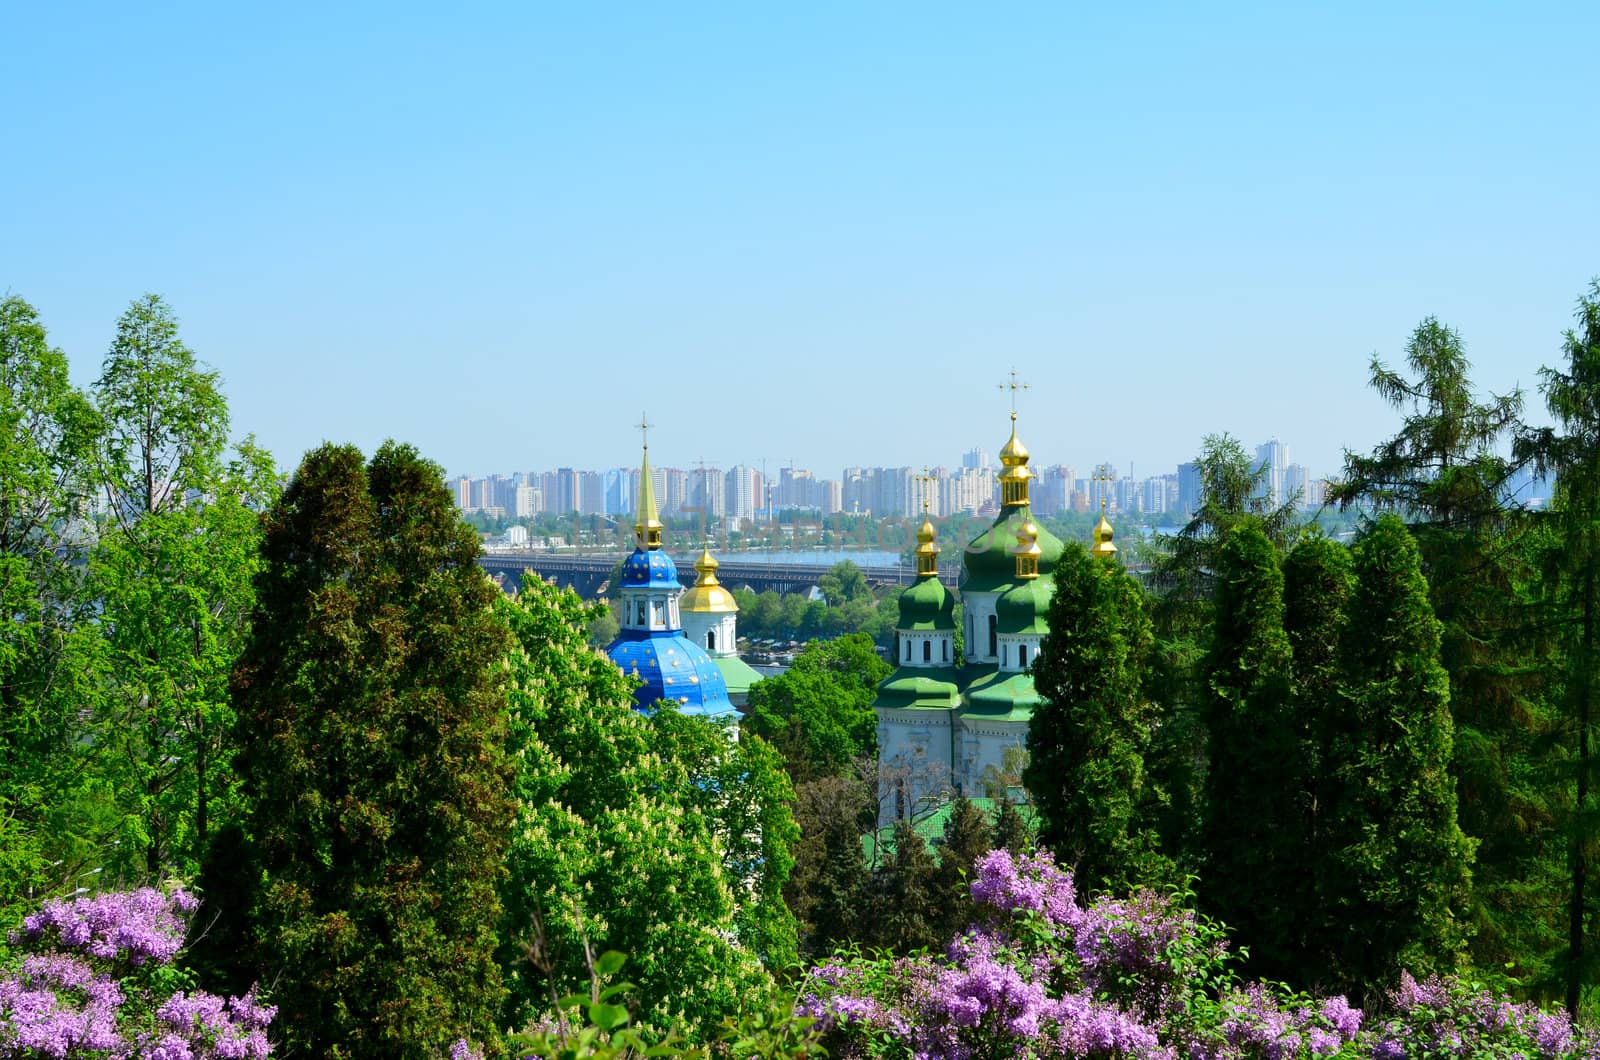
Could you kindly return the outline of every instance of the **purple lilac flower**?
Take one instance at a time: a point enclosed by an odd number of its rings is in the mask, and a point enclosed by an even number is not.
[[[35,943],[53,933],[59,947],[106,959],[125,959],[136,966],[149,961],[168,963],[183,944],[187,927],[185,918],[198,906],[193,897],[180,889],[167,894],[151,887],[128,892],[115,892],[46,903],[40,911],[26,917],[18,939]]]
[[[264,1031],[276,1014],[276,1007],[259,1005],[252,991],[241,998],[226,998],[196,990],[193,994],[176,993],[156,1009],[156,1018],[169,1030],[158,1048],[174,1050],[178,1039],[201,1045],[203,1050],[199,1055],[242,1060],[268,1057],[271,1050]]]
[[[1049,923],[1060,929],[1074,929],[1081,912],[1075,901],[1075,892],[1072,875],[1058,868],[1047,854],[1025,855],[1016,860],[1008,850],[993,850],[980,858],[975,867],[976,875],[972,885],[973,901],[990,906],[1002,912],[1024,911],[1042,913]]]
[[[481,1050],[470,1043],[464,1038],[459,1038],[452,1044],[449,1054],[449,1060],[483,1060],[483,1054]]]

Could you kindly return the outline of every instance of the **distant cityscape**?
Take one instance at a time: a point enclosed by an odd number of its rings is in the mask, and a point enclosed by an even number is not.
[[[653,487],[664,517],[689,515],[726,520],[735,525],[778,511],[809,511],[823,516],[851,512],[880,517],[910,515],[924,509],[941,518],[994,512],[1000,504],[996,468],[986,448],[966,450],[957,467],[846,467],[839,478],[824,478],[805,468],[780,466],[769,476],[759,467],[652,467]],[[615,468],[599,471],[561,467],[555,470],[457,477],[451,483],[457,506],[464,512],[522,521],[544,514],[576,514],[620,517],[633,515],[638,494],[638,468]],[[1039,515],[1099,509],[1103,498],[1107,511],[1125,515],[1191,514],[1199,506],[1200,474],[1195,462],[1180,464],[1172,472],[1135,478],[1108,461],[1085,470],[1062,464],[1037,467],[1032,506]],[[1302,510],[1321,506],[1329,480],[1292,461],[1286,444],[1274,438],[1256,447],[1257,466],[1265,469],[1263,488],[1274,506],[1291,499]]]

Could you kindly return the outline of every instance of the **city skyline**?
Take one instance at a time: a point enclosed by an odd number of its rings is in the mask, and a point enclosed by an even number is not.
[[[122,308],[147,290],[167,297],[189,345],[222,376],[237,434],[252,433],[288,468],[326,438],[372,450],[387,437],[409,442],[448,470],[488,467],[504,457],[623,466],[637,447],[627,408],[648,407],[673,461],[841,467],[862,452],[887,465],[921,465],[929,449],[1000,444],[1008,402],[995,388],[1014,366],[1033,387],[1018,403],[1028,445],[1052,463],[1103,460],[1108,447],[1140,469],[1192,456],[1204,435],[1294,436],[1298,459],[1325,474],[1393,434],[1400,417],[1367,388],[1369,357],[1403,366],[1407,336],[1429,314],[1461,331],[1480,391],[1528,390],[1528,418],[1543,423],[1536,372],[1556,360],[1574,301],[1600,267],[1600,144],[1586,135],[1595,80],[1585,47],[1600,28],[1595,4],[1217,8],[1158,4],[1130,12],[1027,3],[1000,13],[918,6],[569,10],[488,4],[472,20],[356,3],[335,8],[99,10],[22,6],[7,25],[20,47],[0,73],[25,161],[0,175],[1,289],[34,303],[80,386],[93,382]]]

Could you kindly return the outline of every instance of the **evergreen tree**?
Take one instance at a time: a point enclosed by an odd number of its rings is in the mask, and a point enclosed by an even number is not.
[[[503,988],[494,957],[498,881],[513,817],[504,745],[506,699],[501,671],[508,638],[492,607],[500,594],[477,567],[478,539],[457,517],[440,470],[408,447],[387,443],[366,463],[354,447],[326,445],[308,454],[287,489],[264,517],[263,557],[250,640],[233,679],[239,770],[248,800],[249,862],[236,872],[255,896],[245,923],[263,979],[270,983],[288,1048],[311,1056],[437,1058],[458,1036],[487,1042],[495,1030]]]
[[[1474,872],[1471,954],[1479,968],[1506,968],[1526,985],[1546,980],[1551,957],[1562,945],[1562,919],[1546,898],[1561,876],[1562,842],[1556,822],[1561,787],[1550,783],[1552,736],[1552,666],[1546,616],[1534,610],[1529,590],[1537,581],[1526,513],[1508,502],[1507,484],[1517,467],[1505,458],[1503,442],[1517,429],[1523,403],[1520,392],[1479,397],[1472,384],[1465,346],[1458,332],[1429,317],[1415,329],[1404,351],[1409,377],[1373,357],[1370,384],[1383,400],[1405,415],[1399,431],[1367,456],[1347,453],[1344,480],[1331,494],[1342,506],[1361,505],[1403,517],[1419,547],[1434,613],[1441,624],[1440,659],[1449,676],[1451,712],[1455,726],[1453,772],[1457,778],[1461,828],[1481,840]]]
[[[1333,737],[1344,711],[1343,689],[1339,664],[1352,585],[1351,561],[1348,548],[1315,533],[1301,540],[1284,560],[1284,625],[1292,653],[1291,713],[1303,768],[1299,805],[1303,816],[1297,827],[1307,842],[1303,879],[1293,896],[1309,914],[1303,922],[1304,936],[1298,940],[1303,976],[1314,984],[1330,964],[1349,926],[1332,917],[1319,894],[1329,852],[1322,819],[1332,789],[1327,783],[1324,751]]]
[[[965,930],[974,921],[976,908],[971,898],[970,889],[978,859],[992,848],[992,829],[982,811],[968,798],[959,794],[951,803],[939,852],[939,864],[935,885],[944,916],[940,928],[944,938],[948,938]]]
[[[1473,844],[1457,826],[1455,782],[1450,773],[1453,727],[1448,708],[1449,680],[1439,661],[1439,625],[1431,610],[1416,545],[1399,518],[1384,515],[1359,540],[1353,550],[1355,581],[1342,653],[1345,711],[1330,728],[1325,773],[1332,783],[1323,835],[1331,859],[1323,883],[1324,900],[1343,925],[1343,942],[1334,972],[1340,988],[1356,992],[1380,990],[1404,969],[1416,975],[1452,971],[1461,964]]]
[[[1259,524],[1247,519],[1231,529],[1217,557],[1215,574],[1214,631],[1205,666],[1208,705],[1209,757],[1206,788],[1205,866],[1200,892],[1211,912],[1236,929],[1238,939],[1249,948],[1252,972],[1269,977],[1288,978],[1296,976],[1296,945],[1309,912],[1304,890],[1308,838],[1304,831],[1302,749],[1290,701],[1290,646],[1283,627],[1283,582],[1273,543]]]
[[[795,819],[801,834],[794,848],[794,868],[783,890],[784,902],[798,920],[803,951],[810,954],[826,952],[835,944],[856,939],[856,912],[864,898],[868,871],[861,836],[877,817],[873,799],[865,784],[856,776],[826,776],[796,786]]]
[[[1150,815],[1151,792],[1144,764],[1155,714],[1143,688],[1153,638],[1139,585],[1114,562],[1093,559],[1079,546],[1068,546],[1056,567],[1048,633],[1033,668],[1036,689],[1045,701],[1032,715],[1028,737],[1029,761],[1023,777],[1039,816],[1041,843],[1051,848],[1063,865],[1073,866],[1083,885],[1119,893],[1135,885],[1172,882],[1172,867],[1160,854]]]
[[[900,955],[941,945],[949,936],[942,930],[944,918],[936,880],[937,868],[925,842],[909,820],[899,820],[893,828],[893,853],[874,875],[869,936],[873,944]]]
[[[1597,848],[1600,844],[1600,803],[1596,797],[1596,686],[1600,681],[1600,283],[1597,279],[1577,305],[1578,327],[1565,334],[1566,370],[1544,368],[1540,386],[1557,427],[1530,432],[1519,443],[1519,451],[1536,459],[1540,471],[1557,475],[1558,491],[1552,520],[1560,534],[1551,569],[1562,646],[1565,656],[1563,715],[1558,731],[1570,756],[1566,784],[1571,794],[1563,823],[1566,841],[1566,949],[1559,966],[1567,1011],[1577,1017],[1585,988],[1600,980],[1600,948],[1594,937],[1600,923],[1600,898],[1592,890]]]
[[[1005,849],[1016,855],[1032,850],[1034,845],[1033,836],[1026,820],[1014,802],[1008,797],[1002,796],[999,800],[995,819],[993,849]]]

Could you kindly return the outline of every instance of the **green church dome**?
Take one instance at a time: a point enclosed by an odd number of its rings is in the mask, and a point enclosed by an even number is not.
[[[953,615],[955,597],[936,576],[926,576],[919,579],[902,592],[899,601],[899,618],[896,629],[911,631],[953,630],[955,626]]]
[[[963,592],[992,592],[1003,591],[1016,583],[1016,563],[1017,531],[1024,522],[1032,519],[1030,508],[1024,507],[1003,509],[990,528],[979,535],[967,546],[963,561],[963,576],[961,587]],[[1037,539],[1040,551],[1038,567],[1041,578],[1049,578],[1064,549],[1063,541],[1041,527]]]
[[[1043,702],[1036,692],[1032,675],[1024,672],[991,672],[975,680],[967,689],[968,706],[963,709],[962,715],[997,720],[1024,721],[1031,717],[1034,709]]]
[[[1048,632],[1047,617],[1050,600],[1053,593],[1053,581],[1041,578],[1025,579],[1002,595],[996,604],[997,630],[998,634],[1044,634]]]

